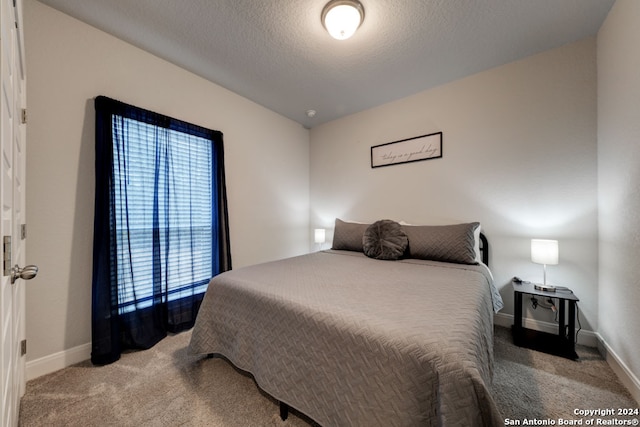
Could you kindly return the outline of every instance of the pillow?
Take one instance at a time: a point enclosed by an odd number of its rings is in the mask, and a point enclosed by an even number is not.
[[[408,256],[412,258],[466,264],[477,264],[476,255],[476,242],[475,233],[480,225],[477,221],[472,223],[440,226],[402,226],[409,240],[408,251]]]
[[[363,250],[366,256],[377,259],[386,260],[396,260],[404,254],[408,244],[408,239],[400,224],[391,220],[380,220],[370,225],[366,230],[363,237]]]
[[[369,224],[349,222],[343,221],[337,218],[336,217],[332,249],[339,250],[345,250],[363,252],[363,236]]]

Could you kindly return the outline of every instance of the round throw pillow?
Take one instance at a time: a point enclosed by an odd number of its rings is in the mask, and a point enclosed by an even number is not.
[[[391,220],[380,220],[370,225],[365,231],[363,238],[363,252],[369,257],[384,260],[398,260],[404,253],[408,244],[408,239],[400,224]]]

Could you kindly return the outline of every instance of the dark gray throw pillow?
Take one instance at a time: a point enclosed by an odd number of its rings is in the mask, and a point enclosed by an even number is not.
[[[409,241],[408,250],[408,257],[413,258],[465,264],[477,264],[475,248],[475,230],[481,225],[477,222],[470,223],[438,226],[403,226],[403,229],[408,237]]]
[[[398,260],[404,253],[408,244],[408,239],[400,224],[391,220],[380,220],[370,225],[366,230],[363,237],[363,252],[369,257],[382,260]]]
[[[337,218],[336,217],[332,249],[339,250],[345,250],[363,252],[363,236],[365,231],[370,224],[356,223],[343,221]]]

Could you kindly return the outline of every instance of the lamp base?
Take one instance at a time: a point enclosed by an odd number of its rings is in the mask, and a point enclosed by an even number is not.
[[[556,287],[552,285],[540,284],[534,284],[534,289],[547,292],[556,292]]]

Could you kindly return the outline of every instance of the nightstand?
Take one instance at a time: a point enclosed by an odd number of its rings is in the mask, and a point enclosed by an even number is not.
[[[570,359],[577,360],[578,356],[575,350],[575,333],[576,303],[580,299],[570,290],[560,289],[555,292],[548,292],[535,289],[533,283],[527,282],[518,283],[512,280],[512,285],[514,292],[514,323],[512,330],[514,344],[521,347],[525,347]],[[558,299],[558,319],[559,323],[557,335],[525,328],[522,325],[523,308],[522,307],[524,294],[548,298]],[[568,307],[568,322],[565,323],[565,314]]]

